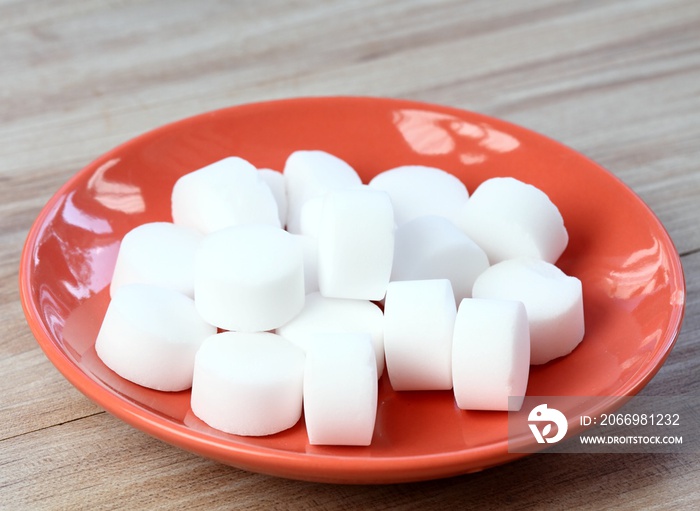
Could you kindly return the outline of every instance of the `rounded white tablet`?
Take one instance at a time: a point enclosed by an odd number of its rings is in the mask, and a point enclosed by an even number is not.
[[[301,208],[299,227],[299,233],[308,236],[317,237],[322,214],[324,199],[324,195],[319,195],[321,196],[314,197],[306,201]]]
[[[469,196],[466,186],[455,176],[441,169],[425,166],[413,165],[394,168],[380,173],[369,182],[369,186],[378,190],[386,191],[390,196],[394,207],[396,223],[400,226],[404,223],[420,216],[429,215],[436,215],[445,217],[452,220],[466,202]]]
[[[460,303],[455,321],[452,358],[453,390],[458,407],[467,410],[503,410],[516,411],[521,408],[529,376],[529,356],[530,342],[526,311],[521,302],[506,300],[467,299]]]
[[[501,262],[492,266],[476,279],[473,290],[473,296],[480,298],[496,298],[522,301],[527,311],[531,338],[531,364],[542,364],[571,352],[583,339],[585,329],[581,281],[575,277],[568,276],[555,265],[538,259],[528,258],[519,258]]]
[[[105,365],[124,378],[140,385],[162,391],[180,391],[191,387],[195,354],[204,339],[216,332],[216,328],[203,320],[197,312],[192,299],[178,292],[152,285],[135,283],[123,285],[116,289],[109,304],[95,343],[95,350]]]
[[[319,287],[322,294],[327,297],[378,300],[383,298],[390,278],[394,252],[394,220],[391,202],[387,193],[363,187],[356,189],[330,192],[325,195],[321,217],[318,229],[318,247]]]
[[[303,251],[300,243],[289,233],[281,229],[262,224],[248,224],[228,228],[212,233],[204,237],[195,256],[194,295],[196,308],[207,321],[223,329],[248,332],[272,330],[292,319],[303,308],[305,292]]]
[[[392,388],[397,391],[410,390],[448,390],[452,388],[452,341],[456,310],[454,295],[448,279],[434,280],[396,281],[388,285],[384,307],[384,344],[386,368]]]
[[[366,446],[371,444],[376,418],[378,395],[378,386],[374,353],[369,334],[319,334],[306,353],[303,388],[304,402],[304,414],[309,443],[313,445],[345,445]]]
[[[308,294],[302,311],[290,321],[278,328],[276,332],[305,350],[309,348],[316,334],[323,333],[365,333],[369,335],[374,349],[378,376],[383,373],[385,360],[384,355],[384,319],[382,311],[377,305],[370,301],[364,300],[327,298],[316,292]]]
[[[128,232],[121,241],[110,286],[110,294],[123,285],[131,283],[144,283],[156,285],[178,291],[192,298],[193,288],[194,256],[202,237],[201,233],[192,228],[165,222],[154,222],[140,225]]]
[[[314,293],[319,291],[318,276],[318,243],[316,238],[309,236],[297,234],[294,234],[295,239],[299,242],[302,248],[304,261],[304,270],[305,290],[306,294]]]
[[[280,221],[280,225],[284,227],[286,223],[287,212],[288,206],[285,177],[281,172],[271,169],[259,169],[259,175],[263,182],[267,184],[270,189],[277,204],[278,215]]]
[[[517,257],[536,257],[552,263],[558,259],[568,244],[568,234],[564,225],[562,215],[546,194],[536,187],[509,177],[500,177],[486,180],[475,190],[460,212],[455,223],[471,238],[485,250],[491,264]]]
[[[248,436],[258,436],[274,434],[294,426],[299,420],[302,414],[304,369],[305,356],[303,351],[277,335],[263,332],[257,333],[223,332],[207,338],[197,353],[195,360],[191,399],[191,407],[194,414],[213,428],[232,434]]]
[[[244,159],[237,157],[228,157],[185,175],[178,179],[172,191],[171,204],[173,221],[177,224],[196,228],[205,234],[231,226],[252,223],[263,223],[278,227],[281,226],[276,200],[270,188],[262,179],[256,168]]]
[[[283,171],[286,181],[288,204],[287,229],[293,233],[300,233],[300,223],[301,209],[305,202],[311,198],[320,196],[329,191],[357,187],[361,186],[362,182],[356,171],[345,161],[327,152],[319,150],[298,150],[290,154],[286,161]]]
[[[396,229],[394,256],[391,278],[394,281],[402,280],[445,279],[450,280],[456,302],[471,295],[473,283],[479,274],[488,268],[489,264],[486,254],[480,247],[450,221],[443,217],[431,215],[416,218],[401,225]]]

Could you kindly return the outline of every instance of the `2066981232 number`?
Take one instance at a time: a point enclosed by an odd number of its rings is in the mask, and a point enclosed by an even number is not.
[[[639,425],[644,426],[648,425],[653,426],[676,426],[680,425],[680,415],[677,413],[635,413],[633,414],[601,414],[598,424],[602,426],[606,426]]]

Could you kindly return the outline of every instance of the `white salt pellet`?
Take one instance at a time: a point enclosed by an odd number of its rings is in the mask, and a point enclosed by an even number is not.
[[[450,221],[440,216],[429,215],[416,218],[401,225],[396,229],[394,256],[391,277],[392,281],[406,280],[439,279],[445,278],[450,280],[456,302],[471,295],[473,284],[478,275],[488,268],[489,264],[486,254],[480,247]]]
[[[369,301],[348,299],[327,298],[318,293],[311,293],[306,296],[304,307],[300,313],[287,323],[277,328],[276,332],[307,351],[317,333],[366,333],[370,335],[375,354],[377,373],[380,377],[384,369],[384,320],[382,310],[375,304]]]
[[[384,342],[386,369],[392,388],[397,391],[408,390],[447,390],[452,388],[452,341],[456,310],[454,295],[448,279],[389,282],[384,307]]]
[[[293,233],[299,233],[301,209],[304,203],[311,198],[323,195],[329,191],[361,186],[361,179],[355,170],[345,161],[327,152],[319,150],[299,150],[290,154],[286,161],[283,172],[286,180],[288,204],[287,229]]]
[[[356,189],[330,192],[325,195],[318,235],[319,288],[322,294],[328,297],[373,300],[381,300],[384,296],[390,277],[394,251],[394,224],[393,211],[389,197],[385,192],[377,191],[365,187]]]
[[[313,445],[343,445],[366,446],[371,444],[376,418],[378,395],[378,386],[374,353],[369,334],[319,334],[306,353],[303,390],[304,400],[304,414],[309,443]]]
[[[300,244],[303,252],[304,266],[305,294],[309,294],[319,291],[318,276],[318,242],[316,238],[310,236],[295,234],[294,236]]]
[[[529,334],[526,311],[521,302],[507,300],[467,299],[460,302],[454,326],[452,369],[455,400],[459,408],[467,410],[503,410],[516,411],[521,408],[529,376]]]
[[[231,226],[252,223],[262,223],[280,227],[280,220],[276,201],[270,188],[262,179],[256,168],[244,159],[237,157],[228,157],[185,175],[178,179],[172,191],[171,204],[173,220],[176,224],[193,227],[204,233],[208,233]]]
[[[460,212],[456,222],[457,226],[485,250],[491,264],[517,257],[535,257],[553,263],[559,258],[568,243],[568,235],[560,212],[544,192],[533,186],[509,177],[487,179],[474,192]]]
[[[219,230],[204,237],[196,254],[195,261],[194,296],[197,309],[207,321],[223,329],[249,332],[271,330],[285,323],[295,316],[303,307],[305,292],[303,251],[299,242],[289,233],[281,229],[262,224],[247,224]]]
[[[390,196],[394,207],[396,223],[400,226],[411,219],[426,215],[436,215],[445,217],[452,220],[466,202],[469,196],[466,186],[455,176],[441,169],[417,165],[409,165],[394,168],[380,173],[369,182],[369,186],[379,190],[386,191]]]
[[[286,221],[288,205],[285,178],[282,173],[272,169],[259,169],[259,176],[269,187],[277,204],[278,215],[280,221],[280,225],[284,227],[286,225]]]
[[[195,252],[202,238],[202,234],[192,228],[182,226],[167,222],[154,222],[140,225],[128,232],[121,241],[110,286],[110,295],[114,293],[120,286],[131,283],[142,283],[153,284],[180,292],[190,297],[193,297],[193,276]]]
[[[535,258],[520,258],[504,261],[492,266],[476,279],[473,289],[473,297],[478,298],[496,298],[522,301],[526,309],[530,326],[531,344],[531,364],[542,364],[571,352],[582,341],[584,334],[584,318],[581,280],[568,275],[552,264]]]
[[[305,356],[302,350],[275,334],[263,332],[256,333],[224,332],[212,336],[206,339],[197,353],[195,360],[191,399],[191,407],[194,414],[213,428],[232,434],[248,436],[258,436],[274,434],[294,426],[300,420],[303,403],[303,388]]]
[[[307,236],[318,237],[319,226],[321,221],[324,198],[324,196],[322,195],[307,200],[303,205],[301,209],[299,225],[299,233]]]
[[[121,286],[115,290],[106,312],[95,343],[95,349],[102,362],[122,377],[140,385],[162,391],[181,391],[189,388],[192,383],[195,354],[205,338],[215,333],[217,329],[203,320],[197,312],[192,299],[176,291],[146,284],[134,283]]]

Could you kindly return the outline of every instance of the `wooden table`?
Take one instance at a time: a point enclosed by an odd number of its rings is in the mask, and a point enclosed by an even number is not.
[[[687,307],[682,333],[669,359],[643,393],[653,395],[700,392],[700,228],[700,4],[695,0],[489,2],[464,0],[293,2],[140,1],[0,1],[0,470],[0,509],[317,509],[540,508],[697,509],[700,504],[700,460],[697,454],[539,454],[481,473],[422,483],[382,486],[340,486],[298,482],[245,472],[191,455],[152,438],[113,418],[74,389],[45,358],[28,329],[19,301],[17,275],[21,247],[33,221],[48,198],[78,169],[116,144],[164,123],[219,107],[274,98],[319,95],[365,95],[400,97],[456,106],[507,119],[558,140],[597,161],[618,176],[650,206],[669,231],[682,258],[687,282]]]

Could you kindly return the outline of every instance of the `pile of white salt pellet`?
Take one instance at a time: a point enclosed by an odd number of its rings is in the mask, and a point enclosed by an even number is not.
[[[350,164],[324,151],[294,151],[288,158],[282,172],[256,168],[242,158],[229,157],[180,177],[171,192],[172,222],[155,222],[137,226],[122,239],[110,288],[111,300],[94,347],[105,364],[119,375],[142,386],[164,391],[191,390],[191,411],[211,427],[233,434],[257,436],[273,434],[294,426],[303,415],[310,444],[370,445],[377,413],[378,378],[385,372],[394,391],[452,390],[458,407],[467,410],[518,410],[521,405],[508,398],[525,396],[530,364],[543,364],[572,352],[584,335],[581,282],[554,266],[569,242],[562,216],[544,192],[513,178],[491,178],[470,194],[461,180],[438,168],[408,165],[383,171],[365,185]]]

